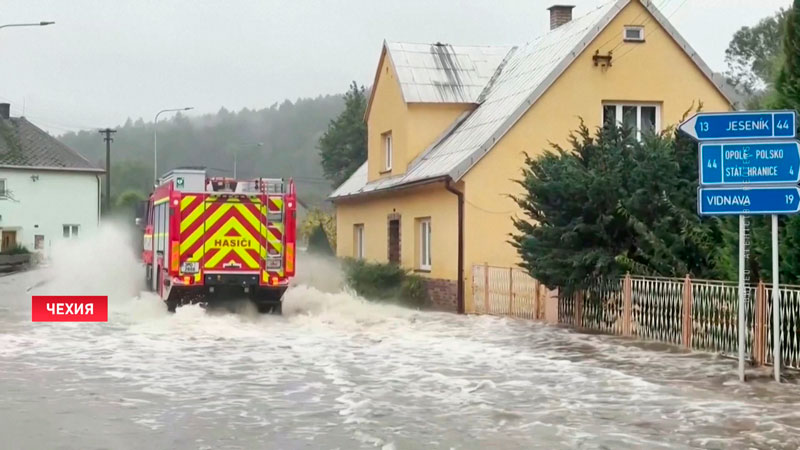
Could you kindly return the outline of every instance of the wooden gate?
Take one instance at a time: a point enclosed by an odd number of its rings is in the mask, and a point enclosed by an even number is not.
[[[472,269],[472,289],[474,313],[479,314],[504,315],[529,319],[545,319],[545,305],[546,289],[536,280],[531,277],[524,271],[518,268],[498,267],[486,265],[474,265]]]

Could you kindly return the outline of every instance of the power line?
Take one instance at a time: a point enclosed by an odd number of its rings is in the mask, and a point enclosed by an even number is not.
[[[617,36],[611,35],[613,36],[599,46],[598,49],[601,49],[611,42],[620,39],[620,43],[610,50],[613,52],[617,48],[619,44],[624,43],[624,38],[621,39]],[[647,12],[646,8],[644,11],[640,11],[630,22],[634,26],[638,20]],[[657,8],[661,9],[669,0],[662,0],[663,4]]]
[[[637,18],[633,20],[632,25],[637,25],[643,27],[645,26],[653,19],[654,15],[650,14],[641,24],[636,24],[636,22],[641,15],[650,12],[645,8],[643,12],[642,10]],[[657,10],[661,10],[667,7],[672,0],[663,0],[661,4],[655,7]],[[620,42],[611,49],[611,53],[614,51],[626,43],[624,36],[620,40]]]
[[[683,0],[674,11],[667,16],[667,19],[669,19],[677,13],[689,0]],[[637,48],[639,46],[633,46],[632,48],[618,57],[616,61],[617,62]],[[656,31],[662,27],[656,27],[644,36],[645,38],[649,37]]]
[[[110,185],[111,175],[111,165],[110,158],[111,142],[113,142],[112,134],[117,132],[114,129],[107,128],[99,130],[99,133],[105,135],[104,140],[106,143],[106,190],[105,194],[106,206],[106,213],[109,213],[111,210],[111,205],[110,201],[111,197]]]

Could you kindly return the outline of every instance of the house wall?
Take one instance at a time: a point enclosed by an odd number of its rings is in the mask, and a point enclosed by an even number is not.
[[[418,103],[417,103],[410,103],[408,109],[407,148],[404,152],[405,158],[402,162],[403,172],[407,167],[419,154],[425,150],[450,127],[463,112],[476,108],[473,104]]]
[[[429,291],[434,298],[436,305],[443,309],[455,310],[455,292],[457,275],[458,211],[457,197],[444,189],[443,183],[401,191],[388,196],[363,197],[358,199],[338,201],[336,206],[337,244],[337,257],[354,257],[354,224],[364,224],[365,260],[384,263],[388,262],[388,221],[390,216],[400,215],[400,232],[401,266],[413,270],[418,269],[419,264],[418,233],[417,218],[431,217],[431,272],[415,272],[430,279]]]
[[[407,146],[408,110],[402,96],[401,90],[389,58],[384,55],[379,65],[379,73],[373,95],[371,107],[367,119],[368,143],[368,180],[372,181],[382,176],[401,174],[406,171],[406,163],[407,157],[403,154]],[[393,142],[393,159],[391,172],[384,172],[384,153],[382,135],[391,130]]]
[[[472,104],[416,103],[406,104],[390,58],[385,55],[380,61],[376,85],[367,119],[368,137],[368,180],[372,181],[381,177],[403,174],[411,161],[423,151],[453,123],[459,115],[476,106]],[[385,172],[383,133],[392,132],[393,146],[392,171]]]
[[[89,236],[97,231],[99,214],[98,183],[96,175],[92,173],[6,169],[0,168],[0,179],[6,179],[6,188],[13,194],[13,199],[0,199],[0,230],[16,230],[17,243],[26,246],[29,250],[34,251],[34,235],[44,235],[44,250],[39,250],[46,255],[57,240],[63,239],[63,224],[79,225],[79,237]],[[38,176],[38,180],[34,181],[31,176]]]
[[[602,123],[602,102],[609,101],[655,102],[661,104],[661,129],[679,123],[684,113],[699,101],[703,101],[704,111],[726,111],[731,109],[729,104],[683,51],[638,2],[633,1],[623,10],[552,86],[482,160],[468,172],[464,179],[466,186],[465,223],[465,272],[469,275],[472,265],[486,263],[502,266],[512,266],[519,262],[515,249],[507,242],[509,234],[516,232],[510,217],[519,214],[518,206],[508,198],[508,194],[519,194],[522,189],[511,180],[520,178],[525,152],[535,156],[550,148],[550,142],[567,146],[569,131],[578,128],[580,116],[591,130]],[[594,66],[592,56],[599,48],[603,54],[621,42],[624,25],[645,23],[646,43],[624,44],[613,52],[615,56],[612,67],[605,69]],[[466,280],[466,311],[471,311],[471,283]]]

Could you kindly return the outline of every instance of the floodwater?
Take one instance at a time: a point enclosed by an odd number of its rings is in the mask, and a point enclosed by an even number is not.
[[[62,448],[67,449],[196,449],[440,449],[793,448],[800,446],[800,387],[792,384],[777,385],[764,378],[743,385],[736,380],[735,362],[705,354],[690,354],[607,336],[587,335],[527,321],[423,312],[367,302],[341,290],[336,270],[315,263],[287,294],[283,317],[259,315],[243,304],[238,312],[208,311],[189,305],[170,315],[154,297],[138,293],[139,269],[133,257],[117,244],[114,232],[108,230],[95,242],[77,244],[56,255],[48,269],[0,278],[0,447],[18,449]],[[37,293],[110,294],[109,323],[30,323],[30,295]]]

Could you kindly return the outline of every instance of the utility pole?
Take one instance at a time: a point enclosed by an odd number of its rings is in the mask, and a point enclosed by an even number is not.
[[[106,143],[106,185],[105,194],[106,213],[110,213],[111,209],[110,180],[111,178],[111,169],[110,156],[111,142],[113,142],[111,135],[117,131],[106,127],[106,129],[99,130],[99,134],[100,133],[105,135],[104,140]]]

